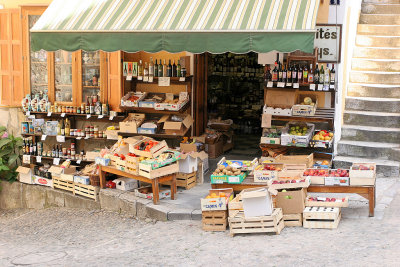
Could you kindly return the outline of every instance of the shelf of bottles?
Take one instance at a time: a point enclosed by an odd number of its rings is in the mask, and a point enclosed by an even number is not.
[[[59,50],[55,52],[55,98],[57,102],[72,102],[72,53],[65,51]]]
[[[33,95],[38,94],[43,95],[47,95],[48,91],[48,74],[47,55],[47,51],[41,50],[36,52],[30,51],[30,73],[31,87],[31,91]],[[40,17],[40,15],[29,15],[28,18],[29,29],[33,27],[33,26],[37,21]]]
[[[284,88],[303,89],[311,91],[323,91],[327,92],[331,91],[335,91],[336,79],[336,72],[333,64],[326,64],[325,69],[323,63],[319,69],[318,62],[314,69],[312,64],[309,65],[311,66],[295,64],[289,66],[281,64],[278,57],[275,63],[274,69],[270,69],[269,65],[266,66],[264,78],[264,85],[268,88]]]
[[[82,102],[85,102],[89,96],[91,97],[96,96],[100,98],[100,51],[92,52],[82,51],[82,89],[83,87],[82,94]]]

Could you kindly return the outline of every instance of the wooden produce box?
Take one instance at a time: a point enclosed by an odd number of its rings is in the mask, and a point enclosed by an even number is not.
[[[53,178],[52,176],[53,184],[53,188],[60,189],[74,193],[74,182],[72,181],[65,180],[60,178],[56,176],[54,176]]]
[[[272,163],[264,164],[262,163],[257,166],[253,172],[254,176],[254,182],[257,183],[265,183],[269,180],[276,179],[278,178],[278,173],[284,168],[284,164],[278,163]],[[265,170],[263,169],[265,165],[275,166],[276,170]]]
[[[230,233],[233,237],[235,234],[258,233],[274,233],[279,234],[284,227],[283,215],[281,209],[278,208],[273,211],[272,215],[268,216],[262,216],[246,218],[244,216],[244,212],[241,211],[236,213],[233,217],[228,218],[230,230]]]
[[[205,231],[226,231],[227,225],[228,224],[227,219],[228,218],[226,210],[221,210],[217,211],[202,211],[202,229]]]
[[[122,171],[126,171],[126,161],[119,158],[116,161],[116,167],[117,169]]]
[[[307,196],[305,203],[305,206],[308,207],[348,207],[349,203],[349,197],[347,196],[344,198],[335,198],[335,201],[327,201],[327,198],[325,197],[315,197]],[[328,198],[331,199],[333,198]],[[318,200],[313,200],[316,199]]]
[[[108,156],[110,159],[110,166],[112,166],[116,167],[117,165],[116,163],[118,159],[119,161],[120,157],[112,155],[113,154],[108,154]]]
[[[296,102],[296,91],[292,90],[270,89],[266,89],[264,95],[264,101],[265,105],[263,109],[263,114],[268,114],[280,116],[292,116],[292,107]]]
[[[168,149],[168,146],[165,140],[158,142],[158,144],[153,146],[150,150],[151,151],[145,151],[136,149],[136,147],[144,142],[151,141],[156,141],[151,138],[146,137],[139,141],[135,143],[131,144],[129,144],[129,152],[133,153],[140,156],[150,158],[155,158]]]
[[[139,157],[126,156],[126,166],[125,171],[134,175],[138,175],[139,169]]]
[[[314,116],[318,105],[318,99],[316,95],[308,94],[302,94],[300,92],[297,96],[297,104],[293,105],[292,110],[293,117],[294,116]],[[305,97],[309,97],[311,98],[314,105],[303,105],[299,104],[302,103]]]
[[[303,224],[302,213],[297,213],[299,214],[284,214],[283,217],[285,227],[293,227],[302,226]]]
[[[159,177],[164,176],[171,174],[178,173],[179,171],[179,167],[178,163],[176,163],[159,168],[153,170],[151,166],[151,165],[139,163],[139,175],[142,176],[152,179]]]
[[[188,190],[196,186],[197,172],[193,172],[188,174],[186,173],[177,173],[176,176],[176,183],[178,187],[182,187]],[[169,185],[172,183],[169,181],[161,184]]]
[[[228,188],[224,189],[210,189],[209,191],[209,195],[213,194],[214,192],[219,197],[220,193],[224,193],[226,197],[210,198],[202,198],[201,201],[201,210],[204,211],[225,210],[227,210],[227,206],[229,202],[233,199],[233,189],[231,188]]]
[[[154,196],[153,197],[152,187],[150,184],[149,186],[145,186],[135,189],[135,196],[147,199],[152,200]],[[171,195],[171,191],[168,189],[166,189],[160,188],[159,193],[159,199],[163,199],[166,198]]]
[[[138,127],[142,124],[145,119],[145,114],[133,113],[129,113],[127,118],[126,118],[121,122],[119,123],[120,131],[120,132],[131,133],[137,133],[138,131],[137,132]]]
[[[325,176],[326,178],[329,174],[329,169],[320,169],[310,168],[312,169],[307,169],[303,174],[304,177],[308,177],[310,179],[310,183],[314,185],[324,185],[325,183]]]
[[[303,228],[314,228],[333,229],[337,229],[341,216],[340,208],[336,207],[306,207],[303,212]]]
[[[181,115],[185,117],[183,117],[181,122],[171,121],[171,115],[166,115],[161,118],[158,122],[159,124],[163,124],[163,128],[166,134],[175,135],[182,135],[192,126],[193,122],[193,118],[188,114],[185,115]]]
[[[83,196],[94,200],[97,201],[99,200],[99,194],[100,188],[96,186],[80,184],[76,183],[74,185],[74,194],[77,195]]]
[[[350,185],[355,186],[371,185],[375,185],[376,177],[376,163],[353,163],[352,168],[351,166],[349,174],[350,178]],[[368,168],[370,169],[365,169]]]
[[[304,179],[284,179],[272,180],[268,181],[268,184],[269,188],[277,190],[281,189],[285,189],[304,188],[308,188],[310,184],[310,179],[306,177],[302,178]],[[292,184],[292,180],[296,180],[296,182]],[[278,181],[280,183],[274,183],[274,181]],[[283,183],[280,182],[284,181],[283,182]]]
[[[309,155],[285,155],[281,154],[276,157],[275,158],[275,163],[294,164],[307,164],[305,165],[309,168],[312,168],[313,164],[313,155],[312,153]]]

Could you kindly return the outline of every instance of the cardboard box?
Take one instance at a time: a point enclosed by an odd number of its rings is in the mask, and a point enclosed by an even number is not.
[[[112,181],[115,183],[116,183],[116,189],[122,190],[125,191],[130,191],[134,189],[138,188],[138,182],[137,180],[125,177],[121,177]]]
[[[138,133],[138,128],[143,122],[145,118],[145,114],[133,113],[129,113],[127,117],[123,121],[119,123],[120,130],[121,132],[130,133]]]
[[[180,143],[180,151],[184,153],[195,152],[199,152],[204,150],[205,148],[204,143],[201,143],[197,142],[195,143],[191,143],[187,144],[183,143]]]
[[[118,132],[121,130],[106,130],[105,133],[107,137],[107,139],[112,140],[118,140]]]
[[[274,115],[279,116],[292,116],[292,109],[290,108],[276,108],[270,107],[266,105],[264,105],[263,109],[263,113],[266,114]]]
[[[36,184],[44,186],[52,187],[53,185],[53,181],[54,180],[43,177],[34,175],[33,178],[34,180],[34,184]]]
[[[201,209],[202,211],[221,210],[227,210],[227,206],[229,202],[229,201],[233,199],[233,189],[231,188],[228,188],[224,189],[213,189],[209,190],[209,195],[213,194],[214,192],[218,197],[220,193],[225,193],[226,197],[214,198],[202,198],[201,201]]]
[[[18,180],[22,183],[30,184],[34,184],[34,180],[32,177],[33,173],[31,169],[26,167],[20,166],[15,171],[19,173],[18,178]]]
[[[318,100],[317,95],[310,94],[306,94],[298,93],[297,98],[296,105],[293,105],[292,110],[293,117],[294,116],[314,116],[317,108],[318,102]],[[302,103],[305,97],[310,97],[312,100],[314,104],[315,105],[303,105],[299,104]]]
[[[51,176],[61,177],[61,174],[74,174],[76,171],[76,166],[72,166],[72,165],[67,168],[62,168],[58,166],[54,166],[54,165],[50,167],[48,171],[53,175]]]
[[[305,201],[307,193],[306,189],[303,188],[299,189],[288,190],[285,192],[278,192],[277,196],[276,197],[276,207],[278,208],[282,208],[283,214],[293,214],[302,213],[305,207]]]
[[[246,189],[241,192],[242,198],[244,214],[245,218],[261,216],[268,216],[272,214],[273,209],[273,205],[271,195],[267,188],[254,188],[250,189]]]
[[[288,109],[291,110],[292,106],[296,104],[296,92],[297,91],[293,90],[269,89],[269,88],[265,90],[264,98],[264,102],[267,107],[284,109]],[[283,114],[277,114],[275,113],[271,115],[285,115]],[[272,114],[270,113],[265,113],[268,114]]]
[[[68,181],[72,181],[73,183],[74,179],[74,174],[67,174],[61,173],[60,178],[61,179]]]
[[[90,177],[88,176],[83,176],[77,175],[75,176],[74,177],[74,183],[77,183],[86,185],[90,185]]]
[[[186,115],[185,115],[182,122],[178,122],[170,121],[171,115],[166,115],[161,118],[158,122],[159,123],[163,123],[163,128],[166,134],[175,135],[184,135],[187,130],[188,129],[192,126],[193,122],[193,121],[192,117],[188,114]]]
[[[304,164],[309,168],[311,168],[313,165],[313,155],[312,153],[309,155],[285,155],[281,154],[276,157],[275,158],[275,163],[294,164]]]
[[[224,141],[220,140],[214,144],[206,144],[206,151],[208,154],[209,158],[217,158],[223,154],[223,142]]]
[[[181,154],[181,158],[179,161],[179,172],[184,173],[191,173],[197,171],[198,163],[198,158],[191,153],[189,154]]]

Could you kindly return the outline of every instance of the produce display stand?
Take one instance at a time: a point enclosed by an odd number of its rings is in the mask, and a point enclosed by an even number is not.
[[[153,199],[153,204],[158,204],[159,200],[159,184],[170,181],[171,183],[170,187],[171,193],[171,199],[174,200],[175,198],[175,194],[177,191],[176,178],[176,174],[172,174],[152,179],[137,175],[135,175],[119,170],[114,167],[106,166],[100,166],[99,170],[100,180],[100,187],[105,188],[106,181],[105,176],[106,178],[106,173],[110,173],[118,175],[129,178],[138,180],[142,182],[149,183],[152,185]]]
[[[376,202],[376,194],[375,185],[371,186],[335,186],[315,185],[311,185],[307,188],[307,192],[316,193],[349,193],[358,194],[363,197],[369,201],[369,216],[374,218],[374,210]],[[253,176],[249,176],[240,184],[230,184],[226,183],[216,184],[211,184],[212,189],[232,188],[234,192],[240,192],[245,189],[268,186],[267,183],[254,183],[254,179]]]

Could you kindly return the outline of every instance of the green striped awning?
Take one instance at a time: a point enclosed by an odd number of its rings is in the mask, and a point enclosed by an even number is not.
[[[31,30],[32,42],[32,49],[36,51],[42,49],[49,51],[61,49],[69,51],[82,50],[91,51],[95,50],[114,51],[121,50],[129,52],[143,51],[154,52],[165,50],[171,52],[185,51],[199,53],[207,51],[217,53],[229,51],[239,53],[251,51],[262,52],[268,52],[274,50],[285,52],[293,51],[298,49],[307,52],[312,52],[317,12],[320,0],[166,0],[54,0]]]

